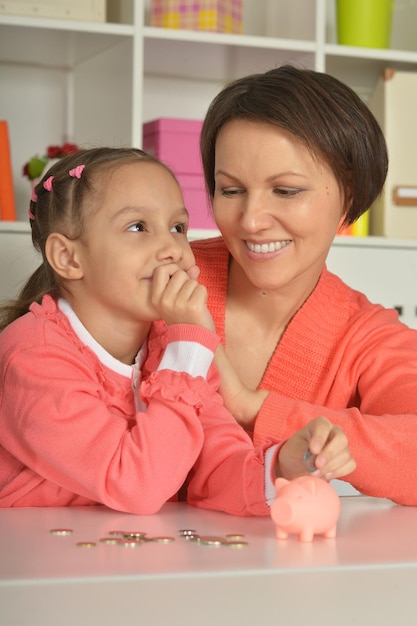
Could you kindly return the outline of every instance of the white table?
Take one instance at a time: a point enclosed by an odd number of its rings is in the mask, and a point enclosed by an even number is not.
[[[336,539],[317,538],[311,543],[303,543],[294,537],[277,542],[271,518],[239,518],[220,513],[203,511],[183,504],[167,503],[157,516],[136,516],[115,512],[103,507],[10,509],[0,509],[0,626],[122,626],[126,625],[237,626],[269,624],[306,626],[331,624],[336,626],[414,624],[417,601],[417,508],[395,506],[388,501],[357,496],[342,498],[342,510]],[[102,544],[98,540],[113,530],[144,531],[151,536],[175,536],[175,541],[169,544],[149,543],[133,548]],[[229,533],[244,533],[248,546],[240,549],[199,545],[180,538],[178,530],[192,527],[201,535],[225,535]],[[72,535],[57,536],[50,533],[53,528],[73,528]],[[81,548],[75,544],[81,541],[97,541],[96,548]]]

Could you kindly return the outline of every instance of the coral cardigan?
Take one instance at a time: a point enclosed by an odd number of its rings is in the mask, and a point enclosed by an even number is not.
[[[65,301],[56,302],[47,295],[41,305],[33,304],[30,311],[7,327],[0,337],[0,507],[85,505],[101,503],[118,510],[139,514],[155,513],[167,499],[174,498],[189,473],[188,501],[192,504],[236,514],[270,514],[266,501],[273,493],[271,469],[278,447],[266,445],[254,450],[251,440],[226,409],[218,392],[218,374],[211,364],[218,339],[215,334],[194,325],[167,325],[162,322],[153,324],[147,343],[147,353],[142,349],[135,366],[126,365],[115,359],[94,340]]]
[[[364,494],[389,498],[398,503],[417,506],[417,332],[400,323],[396,312],[369,302],[364,295],[350,288],[325,268],[315,289],[290,322],[274,351],[258,387],[270,391],[257,417],[253,435],[254,443],[258,444],[270,437],[285,439],[313,418],[322,415],[343,428],[348,437],[351,452],[357,463],[357,468],[347,480]],[[208,288],[209,305],[220,340],[225,344],[225,314],[229,255],[220,237],[191,243],[201,273],[199,280]]]

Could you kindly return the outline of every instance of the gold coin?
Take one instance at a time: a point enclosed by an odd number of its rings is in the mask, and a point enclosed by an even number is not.
[[[68,535],[73,533],[73,530],[71,529],[60,528],[50,529],[50,533],[54,535],[62,535],[60,536]]]
[[[122,536],[127,533],[126,532],[125,530],[112,530],[108,532],[108,535],[113,536]]]
[[[108,536],[110,537],[104,537],[99,540],[101,543],[113,545],[117,545],[119,541],[119,540],[117,537],[113,536],[114,537]]]
[[[200,543],[204,545],[216,546],[220,546],[226,543],[226,541],[223,537],[215,536],[200,536]]]
[[[223,544],[224,545],[228,547],[235,548],[243,548],[247,546],[248,546],[248,542],[244,541],[237,540],[235,541],[228,541]]]
[[[91,541],[84,541],[80,542],[77,542],[76,546],[83,548],[92,548],[96,546],[96,543]]]
[[[161,543],[170,543],[175,541],[175,539],[174,537],[166,536],[154,536],[156,537],[152,537],[146,538],[146,541],[150,542]]]
[[[123,533],[123,538],[128,539],[144,539],[146,536],[146,532],[139,531],[137,532],[127,532]]]
[[[226,534],[225,537],[229,540],[240,540],[244,538],[245,536],[244,534],[238,533],[232,533],[230,534]]]
[[[130,539],[124,539],[124,538],[118,540],[118,545],[120,545],[124,547],[129,547],[134,548],[141,545],[142,544],[142,540]]]

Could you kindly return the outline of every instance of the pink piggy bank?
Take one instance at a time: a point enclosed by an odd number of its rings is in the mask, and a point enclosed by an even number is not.
[[[328,538],[336,537],[336,527],[340,512],[340,499],[333,487],[323,479],[312,476],[303,476],[289,481],[281,477],[275,480],[276,492],[276,497],[271,507],[271,516],[276,525],[276,534],[278,539],[286,539],[289,534],[298,534],[300,541],[311,542],[315,534],[321,534]]]

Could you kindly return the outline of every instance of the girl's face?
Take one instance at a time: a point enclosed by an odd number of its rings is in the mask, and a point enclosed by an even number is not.
[[[295,288],[310,293],[318,279],[337,229],[344,207],[343,194],[334,175],[328,166],[314,158],[306,148],[289,132],[271,124],[239,120],[232,120],[220,130],[216,143],[215,158],[215,190],[213,206],[215,220],[228,248],[251,286],[267,290],[278,290],[285,287]]]
[[[171,174],[160,165],[143,161],[122,165],[103,180],[102,189],[94,198],[94,205],[86,223],[82,238],[76,242],[83,272],[81,287],[71,304],[88,328],[101,323],[109,328],[128,328],[129,323],[147,322],[155,320],[157,316],[150,302],[151,285],[155,269],[162,264],[172,264],[183,270],[189,269],[194,263],[194,257],[187,240],[188,218],[180,188]]]

